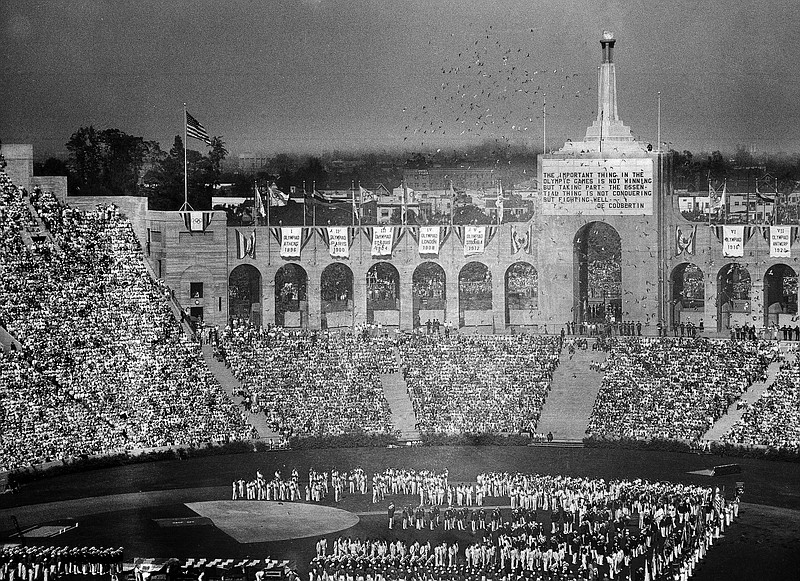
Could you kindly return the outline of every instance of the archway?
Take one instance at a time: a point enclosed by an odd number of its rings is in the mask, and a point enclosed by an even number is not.
[[[439,264],[429,261],[418,265],[412,276],[413,321],[416,328],[428,321],[439,320],[442,324],[445,320],[446,306],[446,274],[444,270]]]
[[[293,328],[303,327],[308,327],[307,278],[307,273],[300,265],[290,263],[283,266],[276,272],[274,281],[275,309],[275,325]]]
[[[776,264],[767,269],[764,278],[764,318],[766,326],[789,324],[789,320],[797,315],[798,305],[797,285],[798,281],[797,275],[793,268],[785,264]]]
[[[733,263],[722,266],[717,276],[717,332],[724,332],[736,325],[742,325],[748,321],[751,309],[751,276],[746,268],[738,264]]]
[[[379,324],[395,326],[399,326],[400,320],[400,302],[399,273],[393,264],[386,262],[378,262],[369,269],[366,276],[366,294],[367,322],[373,324]]]
[[[321,325],[322,329],[353,326],[353,272],[346,264],[336,262],[329,265],[322,272],[320,281],[321,287]]]
[[[705,294],[704,275],[702,270],[693,263],[681,263],[673,269],[671,277],[671,320],[673,326],[690,322],[697,326],[703,321]]]
[[[459,326],[471,326],[488,325],[493,323],[492,314],[492,277],[491,272],[485,264],[478,262],[468,262],[459,273]]]
[[[576,322],[622,321],[622,270],[621,239],[617,231],[611,226],[603,222],[590,222],[581,228],[576,234],[574,241],[574,287],[573,311]]]
[[[526,262],[518,262],[513,264],[506,270],[505,277],[505,324],[532,324],[534,311],[538,309],[538,272],[532,265]]]
[[[248,264],[242,264],[233,269],[229,276],[228,294],[229,306],[229,318],[236,318],[247,321],[259,327],[262,323],[262,307],[261,272],[253,266]]]

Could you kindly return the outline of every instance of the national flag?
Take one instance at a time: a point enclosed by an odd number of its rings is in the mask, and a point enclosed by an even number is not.
[[[497,209],[498,223],[502,223],[502,221],[504,210],[504,203],[502,183],[498,181],[498,189],[496,202],[495,204]]]
[[[286,206],[288,202],[289,196],[283,192],[279,190],[274,183],[268,187],[269,195],[269,206]]]
[[[254,229],[250,235],[244,234],[238,230],[236,230],[237,251],[237,258],[240,259],[247,257],[254,259],[256,258],[256,230]]]
[[[695,224],[688,235],[684,235],[680,226],[676,226],[675,237],[675,257],[685,253],[690,255],[694,255],[695,242],[697,226]]]
[[[255,183],[255,209],[258,216],[264,217],[266,216],[266,212],[263,200],[257,183]]]
[[[207,145],[211,145],[211,139],[206,129],[186,110],[186,136],[205,142]]]
[[[360,186],[359,187],[361,204],[368,203],[373,201],[377,201],[377,195],[372,191],[366,189]]]

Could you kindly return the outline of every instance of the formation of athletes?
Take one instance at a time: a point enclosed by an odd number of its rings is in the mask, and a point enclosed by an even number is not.
[[[402,538],[321,537],[315,544],[316,556],[310,564],[310,581],[324,581],[359,572],[366,579],[454,579],[515,579],[537,573],[548,579],[663,579],[688,579],[713,543],[738,515],[739,496],[727,499],[722,491],[708,487],[636,480],[605,480],[563,476],[498,472],[478,474],[473,482],[451,482],[447,470],[436,471],[389,468],[368,478],[361,468],[347,470],[309,471],[309,480],[301,482],[299,471],[293,469],[287,479],[277,471],[271,483],[289,482],[284,500],[324,501],[331,492],[336,503],[346,495],[356,495],[386,507],[387,528]],[[419,501],[396,506],[395,502],[409,497]],[[253,481],[265,480],[259,471]],[[305,487],[305,495],[296,492]]]

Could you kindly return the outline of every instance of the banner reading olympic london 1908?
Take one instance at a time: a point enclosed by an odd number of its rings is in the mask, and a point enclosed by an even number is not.
[[[547,215],[653,215],[653,161],[649,159],[585,159],[543,159],[541,187],[542,193],[542,214]]]

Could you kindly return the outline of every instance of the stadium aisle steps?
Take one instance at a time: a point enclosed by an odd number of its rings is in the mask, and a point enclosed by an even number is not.
[[[218,381],[229,398],[238,405],[241,405],[242,398],[233,394],[241,388],[240,382],[233,375],[229,368],[223,363],[217,360],[213,355],[213,347],[207,344],[202,346],[202,353],[207,365]],[[272,430],[268,423],[264,413],[259,413],[245,412],[247,415],[247,420],[256,430],[262,440],[273,440],[277,443],[281,441],[280,434]]]
[[[22,197],[25,203],[29,213],[36,223],[39,231],[32,234],[23,231],[23,241],[28,245],[33,243],[32,237],[34,234],[38,236],[44,236],[53,247],[55,252],[60,252],[60,247],[55,242],[50,231],[46,226],[28,197]]]
[[[601,351],[591,351],[591,341],[588,350],[577,350],[571,361],[567,349],[562,352],[558,367],[553,375],[552,390],[545,402],[537,429],[540,434],[551,432],[556,440],[569,441],[580,441],[584,438],[589,416],[600,388],[602,373],[590,370],[589,366],[592,361],[599,362],[606,360],[606,353]]]
[[[416,427],[416,420],[412,403],[408,395],[408,388],[401,372],[386,374],[381,374],[381,384],[391,412],[391,422],[395,430],[400,431],[400,441],[412,441],[420,439],[420,434]],[[397,356],[399,364],[399,350]]]
[[[22,351],[22,344],[10,333],[7,330],[4,326],[0,325],[0,345],[3,351],[8,351],[11,349],[11,345],[14,345],[14,348],[19,351]]]
[[[719,441],[724,434],[741,418],[746,408],[737,409],[737,403],[740,401],[752,405],[761,395],[774,381],[779,371],[780,366],[780,362],[772,362],[768,368],[768,376],[765,382],[756,382],[744,393],[742,397],[730,406],[725,414],[713,424],[703,437],[704,440],[715,441]]]

